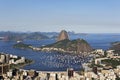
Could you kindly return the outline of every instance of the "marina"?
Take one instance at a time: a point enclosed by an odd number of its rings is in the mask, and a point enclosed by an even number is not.
[[[34,63],[26,66],[22,69],[33,69],[39,71],[67,71],[65,70],[69,67],[73,67],[75,71],[76,70],[79,70],[83,67],[82,66],[81,64],[90,60],[91,59],[90,57],[86,57],[82,58],[81,55],[75,55],[65,54],[54,52],[48,53],[50,52],[44,52],[34,51],[27,49],[26,50],[22,49],[13,48],[13,45],[17,42],[13,41],[9,41],[5,42],[6,41],[0,41],[0,52],[3,52],[12,54],[20,56],[24,56],[26,58],[34,60]],[[112,42],[119,41],[120,39],[120,37],[113,38],[113,35],[120,35],[120,34],[99,34],[100,35],[102,36],[98,37],[97,38],[98,34],[91,34],[87,34],[89,35],[81,36],[70,36],[70,39],[75,39],[79,37],[80,37],[88,41],[92,47],[96,49],[100,49],[100,48],[105,50],[109,48]],[[23,42],[27,44],[32,44],[34,46],[38,47],[44,45],[50,44],[55,42],[55,40],[53,39],[48,39],[44,40],[24,40]]]

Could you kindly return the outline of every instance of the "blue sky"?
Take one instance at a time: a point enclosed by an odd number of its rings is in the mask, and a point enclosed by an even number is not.
[[[55,31],[57,32],[63,29],[65,29],[68,31],[73,31],[81,33],[119,33],[120,31],[120,0],[0,0],[0,31],[30,31],[34,32],[35,31],[50,32]]]

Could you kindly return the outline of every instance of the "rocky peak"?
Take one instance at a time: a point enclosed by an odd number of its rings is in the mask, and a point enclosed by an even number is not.
[[[67,39],[69,40],[69,37],[67,31],[63,30],[62,30],[59,35],[57,39],[57,41],[59,41]]]
[[[91,46],[87,43],[88,42],[82,39],[78,39],[77,42],[77,53],[82,52],[91,52],[93,50]]]

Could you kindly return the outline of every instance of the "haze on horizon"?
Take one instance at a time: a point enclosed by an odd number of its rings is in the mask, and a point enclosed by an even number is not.
[[[0,0],[0,31],[19,31],[23,32],[27,31],[36,32],[34,31],[49,32],[53,32],[51,31],[57,32],[63,29],[67,30],[68,31],[73,31],[81,33],[120,33],[120,0]]]

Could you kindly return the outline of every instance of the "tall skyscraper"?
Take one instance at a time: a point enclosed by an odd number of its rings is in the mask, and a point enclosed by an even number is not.
[[[10,55],[9,54],[5,54],[5,63],[9,63]]]

